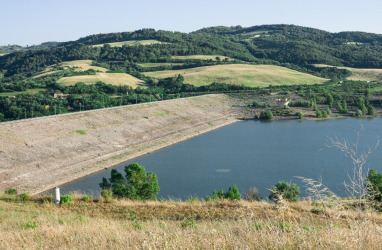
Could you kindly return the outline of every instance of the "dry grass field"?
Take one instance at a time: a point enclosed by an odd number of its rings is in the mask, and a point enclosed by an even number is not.
[[[0,57],[1,56],[7,55],[7,53],[0,53]]]
[[[132,46],[143,45],[162,44],[164,44],[164,42],[161,42],[157,40],[131,40],[129,41],[118,42],[110,43],[106,43],[108,44],[112,47]],[[96,45],[90,45],[93,47],[101,47],[105,44],[98,44]]]
[[[96,66],[92,66],[92,61],[90,60],[76,60],[72,61],[66,61],[59,64],[65,68],[72,68],[76,71],[85,71],[91,69],[102,72],[106,72],[108,70],[105,68]]]
[[[382,69],[368,69],[360,68],[342,67],[338,67],[336,68],[345,69],[351,71],[351,75],[346,79],[352,80],[359,81],[382,81]],[[313,66],[320,67],[336,67],[334,66],[322,64],[316,64]]]
[[[187,56],[172,56],[172,59],[179,60],[211,60],[216,61],[216,57],[220,57],[222,61],[223,60],[227,58],[228,60],[232,60],[231,58],[219,55],[191,55]]]
[[[117,86],[121,85],[125,85],[130,86],[134,88],[140,87],[144,87],[146,86],[143,81],[128,74],[124,73],[97,73],[94,75],[84,75],[78,76],[64,77],[58,80],[57,82],[65,85],[74,85],[79,82],[82,82],[86,84],[93,84],[99,81],[101,81],[107,84],[115,85]]]
[[[7,249],[172,249],[380,249],[382,242],[382,216],[380,212],[370,211],[359,213],[350,207],[346,209],[328,208],[320,210],[311,202],[272,204],[264,202],[235,201],[187,202],[156,201],[136,202],[125,200],[112,200],[108,202],[102,199],[82,201],[79,196],[69,203],[58,207],[53,205],[50,197],[37,197],[25,202],[14,201],[8,196],[1,196],[0,201],[0,249]]]
[[[108,70],[105,68],[96,66],[92,66],[92,60],[75,60],[73,61],[66,61],[59,64],[59,66],[61,66],[67,69],[72,69],[77,72],[84,71],[91,69],[105,73]],[[32,77],[32,79],[37,78],[48,75],[61,72],[61,70],[53,70],[53,65],[52,66],[48,66],[45,70],[38,74]]]
[[[92,61],[90,60],[76,60],[72,61],[62,62],[60,65],[66,68],[72,68],[76,71],[85,71],[91,69],[98,71],[95,75],[82,75],[78,76],[64,77],[58,80],[58,84],[59,83],[66,85],[74,85],[79,82],[82,82],[86,84],[93,84],[99,81],[101,81],[107,84],[115,85],[119,86],[120,85],[125,85],[130,86],[134,88],[141,87],[146,87],[143,81],[128,74],[124,73],[106,73],[107,69],[100,67],[91,65]],[[51,74],[59,71],[53,71],[49,72],[46,72],[34,77],[38,77],[44,75]]]
[[[243,84],[250,87],[276,85],[312,84],[319,83],[323,83],[328,80],[282,67],[270,65],[257,65],[235,64],[230,64],[228,65],[218,65],[201,67],[178,70],[171,70],[151,72],[144,73],[145,75],[158,78],[163,78],[175,76],[179,74],[183,75],[186,83],[192,84],[198,86],[207,85],[215,82],[233,84],[239,85]]]

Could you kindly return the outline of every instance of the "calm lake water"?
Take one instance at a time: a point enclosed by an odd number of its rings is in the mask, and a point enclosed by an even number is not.
[[[158,197],[163,198],[186,199],[192,196],[204,197],[212,194],[213,190],[222,189],[227,190],[230,185],[236,184],[243,195],[253,185],[259,190],[262,197],[267,197],[271,187],[281,180],[293,182],[299,185],[304,196],[304,184],[294,176],[300,176],[317,179],[322,178],[324,184],[338,195],[343,196],[348,196],[344,187],[343,182],[347,180],[347,174],[351,171],[352,163],[340,150],[326,147],[329,137],[335,137],[347,139],[351,142],[355,142],[356,136],[355,130],[363,130],[359,144],[362,151],[369,146],[375,146],[378,139],[382,134],[382,118],[366,119],[336,119],[324,121],[279,121],[267,122],[253,121],[239,122],[199,136],[121,164],[114,167],[123,173],[124,167],[130,163],[136,162],[144,166],[146,170],[157,174],[159,185],[161,190]],[[66,193],[73,191],[77,191],[98,196],[101,190],[98,185],[103,176],[109,178],[111,169],[105,170],[61,186],[61,192]],[[368,167],[382,171],[382,144],[373,152],[368,161]]]

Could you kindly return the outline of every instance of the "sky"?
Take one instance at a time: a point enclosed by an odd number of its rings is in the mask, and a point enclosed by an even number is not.
[[[25,46],[50,41],[70,41],[92,34],[129,31],[145,28],[152,28],[163,30],[190,32],[201,28],[221,25],[228,26],[240,25],[244,27],[266,24],[291,24],[316,28],[332,32],[349,31],[362,31],[382,34],[382,0],[261,0],[190,0],[186,1],[180,0],[77,0],[0,0],[0,45],[16,44]]]

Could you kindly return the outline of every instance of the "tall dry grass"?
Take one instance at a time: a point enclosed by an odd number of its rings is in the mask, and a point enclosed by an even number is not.
[[[294,203],[283,202],[276,204],[262,202],[230,201],[196,202],[191,203],[165,201],[136,202],[124,200],[114,200],[107,202],[101,199],[93,201],[84,201],[78,196],[70,203],[57,207],[53,205],[51,197],[36,197],[26,202],[20,202],[3,195],[0,200],[0,249],[17,249],[21,248],[34,249],[68,248],[89,249],[134,249],[138,248],[151,249],[262,249],[279,249],[283,248],[296,249],[316,248],[325,249],[379,249],[382,244],[382,216],[380,212],[366,213],[367,220],[360,218],[357,210],[353,205],[354,200],[341,200],[342,208],[334,207],[327,203],[325,213],[315,210],[318,203],[306,201]]]

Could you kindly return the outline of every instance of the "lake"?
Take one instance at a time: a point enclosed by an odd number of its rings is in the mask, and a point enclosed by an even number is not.
[[[251,186],[255,186],[259,191],[262,197],[266,198],[269,194],[269,189],[280,180],[297,183],[300,187],[302,192],[301,197],[305,195],[303,183],[294,176],[300,176],[316,179],[321,178],[324,184],[339,196],[349,196],[346,192],[343,182],[347,180],[352,167],[352,162],[339,149],[326,147],[329,137],[344,138],[354,143],[357,137],[355,131],[361,129],[359,145],[360,150],[366,150],[368,146],[374,147],[382,133],[382,118],[364,119],[347,118],[349,119],[336,119],[321,121],[299,121],[295,120],[266,122],[252,121],[238,122],[140,157],[114,167],[124,174],[124,166],[135,161],[157,175],[160,189],[159,198],[186,199],[191,196],[204,197],[212,194],[213,190],[222,189],[227,190],[230,185],[236,184],[243,195]],[[63,194],[73,191],[78,191],[88,194],[98,196],[101,191],[98,184],[103,177],[110,177],[111,168],[60,186]],[[367,166],[382,172],[382,163],[381,145],[370,156]]]

